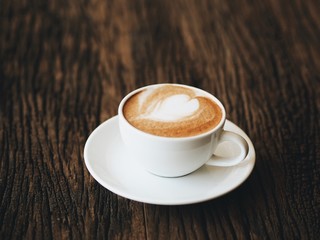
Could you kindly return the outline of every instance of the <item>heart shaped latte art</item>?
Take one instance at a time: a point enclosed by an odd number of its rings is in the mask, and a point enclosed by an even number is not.
[[[173,95],[165,98],[157,99],[153,99],[149,106],[141,114],[140,118],[148,119],[156,121],[164,121],[168,122],[173,121],[178,121],[191,116],[198,110],[199,106],[199,101],[196,99],[191,99],[189,95],[183,94],[179,94],[177,95]]]
[[[191,89],[185,87],[174,85],[165,85],[160,87],[150,88],[140,92],[131,97],[126,103],[124,107],[124,114],[129,123],[141,130],[145,132],[160,136],[173,137],[181,137],[192,136],[206,132],[215,127],[220,121],[222,116],[220,107],[210,99],[202,94]]]

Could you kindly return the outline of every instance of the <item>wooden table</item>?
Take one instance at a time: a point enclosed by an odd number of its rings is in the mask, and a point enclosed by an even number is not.
[[[319,129],[320,85],[320,5],[318,1],[275,1],[231,1],[215,0],[209,1],[181,0],[131,1],[127,0],[111,1],[94,0],[82,1],[16,1],[2,0],[0,4],[0,239],[320,239],[320,133]],[[221,197],[201,203],[179,206],[164,206],[141,203],[121,197],[102,187],[89,173],[84,162],[83,153],[84,145],[89,135],[99,124],[116,115],[119,102],[128,92],[144,85],[164,82],[183,83],[201,88],[217,96],[225,104],[229,118],[246,132],[254,144],[256,152],[256,165],[250,177],[237,189]]]

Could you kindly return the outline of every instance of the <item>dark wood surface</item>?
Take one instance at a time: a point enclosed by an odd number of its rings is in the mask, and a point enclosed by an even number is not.
[[[96,0],[44,1],[17,1],[1,0],[0,5],[0,239],[320,239],[320,138],[319,134],[320,80],[320,5],[318,1],[288,0],[247,1],[148,0],[134,1],[127,0],[111,1]],[[101,186],[91,177],[84,164],[83,149],[87,138],[100,123],[117,114],[117,106],[124,95],[137,87],[160,82],[182,83],[199,87],[216,95],[226,106],[228,117],[245,131],[253,141],[257,155],[256,166],[247,181],[234,191],[211,201],[186,206],[160,206],[135,202],[116,195]]]

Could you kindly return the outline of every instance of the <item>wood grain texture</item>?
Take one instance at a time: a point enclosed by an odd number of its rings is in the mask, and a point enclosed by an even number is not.
[[[316,1],[269,0],[265,1],[179,0],[106,1],[101,0],[39,1],[17,1],[1,0],[0,5],[0,239],[317,239],[320,235],[320,144],[319,123],[320,93],[320,4]],[[246,131],[254,143],[257,154],[257,162],[253,173],[245,183],[233,192],[214,200],[194,205],[169,207],[144,204],[122,198],[103,188],[91,177],[84,164],[83,149],[87,137],[100,123],[117,114],[117,107],[122,97],[131,90],[144,85],[162,82],[174,82],[187,84],[202,88],[216,95],[225,104],[230,119]]]

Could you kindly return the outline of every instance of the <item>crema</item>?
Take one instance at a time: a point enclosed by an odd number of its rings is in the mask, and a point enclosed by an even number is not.
[[[186,137],[198,135],[209,131],[217,126],[220,122],[222,118],[222,110],[214,101],[205,94],[202,91],[177,85],[161,85],[159,86],[154,86],[143,90],[130,97],[126,102],[123,109],[124,116],[128,122],[136,128],[147,133],[159,136],[168,137]]]

